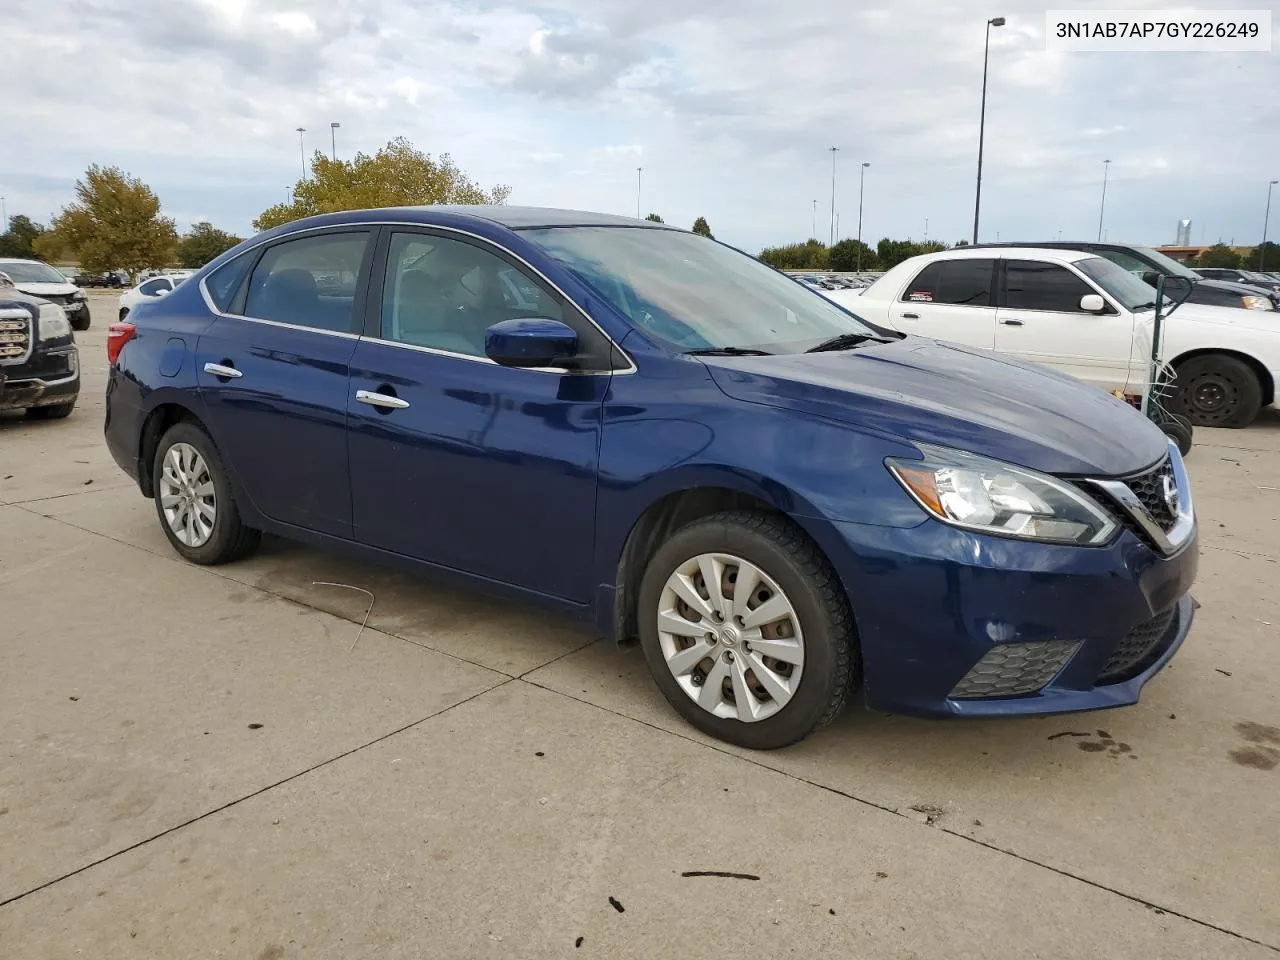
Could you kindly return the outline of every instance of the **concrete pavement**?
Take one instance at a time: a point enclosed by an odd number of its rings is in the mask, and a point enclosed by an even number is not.
[[[579,625],[273,540],[252,560],[209,571],[180,562],[158,529],[153,509],[115,468],[101,442],[107,299],[95,295],[95,329],[81,335],[86,394],[72,418],[48,424],[0,419],[0,945],[0,957],[510,957],[737,957],[743,955],[907,957],[1276,957],[1280,943],[1280,691],[1275,653],[1280,630],[1280,414],[1246,431],[1199,431],[1191,460],[1203,541],[1199,621],[1187,645],[1135,708],[1049,720],[937,724],[852,711],[832,728],[791,750],[757,755],[705,739],[681,722],[656,693],[637,651],[612,648]],[[704,870],[740,877],[683,876]]]

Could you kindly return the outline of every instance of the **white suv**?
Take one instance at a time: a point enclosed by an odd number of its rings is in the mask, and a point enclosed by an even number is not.
[[[1147,386],[1155,292],[1152,287],[1110,261],[1090,253],[1055,248],[958,248],[912,258],[891,269],[858,296],[838,290],[825,295],[870,321],[906,333],[957,342],[1049,366],[1110,391],[1141,395]],[[1200,426],[1244,427],[1255,419],[1260,408],[1275,402],[1275,385],[1280,376],[1280,324],[1273,313],[1185,303],[1175,311],[1164,326],[1162,359],[1171,362],[1178,375],[1170,408]]]

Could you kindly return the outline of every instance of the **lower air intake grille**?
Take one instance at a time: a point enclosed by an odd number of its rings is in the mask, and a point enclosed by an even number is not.
[[[1077,641],[1048,641],[1038,642],[1000,644],[991,648],[954,688],[948,696],[952,699],[976,699],[1020,696],[1036,692],[1053,679],[1080,646]]]
[[[1129,679],[1146,666],[1145,662],[1153,649],[1167,633],[1176,613],[1176,608],[1160,614],[1136,626],[1121,641],[1111,655],[1098,679],[1098,683],[1115,683]]]

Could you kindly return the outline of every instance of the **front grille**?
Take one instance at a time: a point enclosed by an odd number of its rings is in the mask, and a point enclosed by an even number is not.
[[[1098,679],[1098,683],[1114,683],[1130,679],[1146,667],[1153,651],[1167,633],[1176,614],[1176,607],[1155,616],[1133,628],[1119,643],[1104,667]]]
[[[30,312],[22,308],[0,308],[0,363],[12,364],[24,362],[30,356],[32,345],[32,320]]]
[[[991,648],[956,685],[949,694],[950,699],[979,699],[1023,696],[1037,692],[1053,679],[1080,646],[1077,641],[1045,641],[1035,642],[999,644]]]
[[[1170,532],[1176,524],[1178,517],[1170,508],[1165,498],[1164,492],[1166,477],[1172,482],[1174,478],[1171,462],[1167,456],[1149,470],[1121,481],[1126,484],[1158,526],[1166,533]],[[1121,525],[1144,541],[1149,543],[1148,536],[1129,511],[1109,496],[1103,496],[1098,500]]]

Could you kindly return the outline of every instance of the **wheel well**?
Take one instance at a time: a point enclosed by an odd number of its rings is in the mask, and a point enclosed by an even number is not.
[[[154,494],[152,470],[156,452],[160,439],[170,427],[180,422],[187,421],[203,426],[195,415],[188,409],[178,404],[162,404],[150,413],[143,426],[139,451],[139,485],[143,494],[151,498]]]
[[[784,513],[766,501],[748,494],[725,488],[695,488],[672,493],[650,505],[636,522],[627,538],[617,567],[614,600],[614,637],[621,643],[632,643],[638,639],[638,625],[636,603],[640,582],[648,563],[660,545],[676,530],[703,517],[727,510],[750,509],[768,513],[791,522]]]
[[[1218,355],[1234,358],[1246,364],[1257,376],[1263,392],[1262,405],[1267,406],[1275,403],[1275,383],[1269,371],[1254,357],[1232,350],[1212,348],[1207,348],[1190,351],[1177,357],[1172,363],[1176,371],[1189,360],[1200,357]]]

